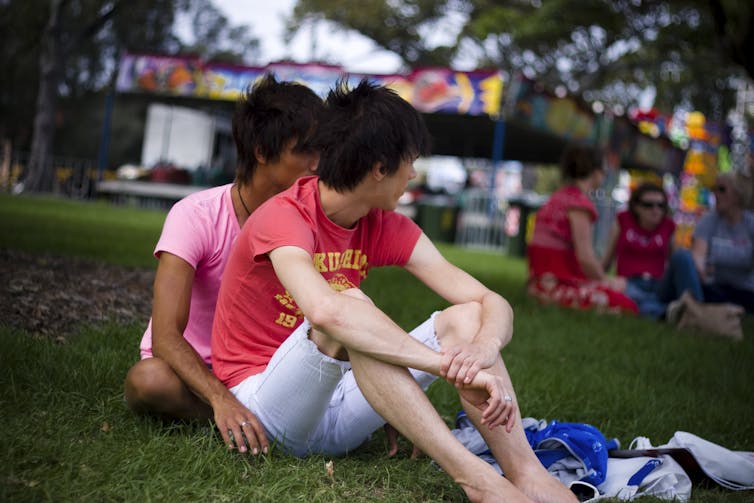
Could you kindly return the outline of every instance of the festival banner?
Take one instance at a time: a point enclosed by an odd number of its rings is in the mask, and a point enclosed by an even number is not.
[[[494,115],[499,112],[503,87],[502,73],[496,70],[465,72],[444,68],[417,69],[408,74],[377,75],[367,74],[348,74],[342,67],[319,64],[276,63],[263,67],[259,67],[203,62],[195,58],[154,55],[125,54],[121,59],[116,89],[119,93],[140,92],[218,100],[234,101],[259,78],[267,72],[273,73],[279,80],[296,81],[306,85],[323,97],[342,79],[353,85],[363,78],[392,88],[421,112],[430,113],[434,112],[473,115]]]

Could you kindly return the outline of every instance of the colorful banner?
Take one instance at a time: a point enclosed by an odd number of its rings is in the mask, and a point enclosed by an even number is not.
[[[256,67],[202,62],[196,58],[127,54],[121,59],[116,88],[117,92],[142,92],[180,96],[235,101],[245,89],[266,72],[271,72],[280,80],[302,82],[323,97],[342,77],[352,84],[363,78],[391,87],[418,110],[428,113],[438,112],[443,113],[477,115],[496,115],[499,111],[503,87],[502,74],[498,71],[461,72],[442,68],[418,69],[407,75],[385,75],[347,74],[341,67],[315,64],[275,63],[264,67]]]
[[[514,103],[512,114],[510,118],[539,130],[545,131],[562,138],[583,141],[593,142],[597,133],[595,126],[595,115],[589,110],[580,105],[573,97],[558,97],[546,92],[542,86],[535,82],[522,77],[516,84],[515,96],[511,97]]]

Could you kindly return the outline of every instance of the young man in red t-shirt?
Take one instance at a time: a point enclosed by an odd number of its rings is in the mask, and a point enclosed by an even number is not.
[[[512,310],[507,302],[468,274],[447,262],[420,229],[408,218],[393,211],[414,173],[413,161],[428,150],[429,136],[419,114],[393,91],[363,81],[350,92],[342,82],[330,93],[317,133],[322,151],[317,176],[302,179],[255,211],[239,235],[222,279],[212,336],[213,371],[257,416],[265,431],[241,419],[231,433],[235,440],[245,438],[254,454],[264,433],[293,455],[323,454],[340,455],[356,448],[387,421],[433,459],[462,486],[472,501],[552,501],[576,501],[572,493],[545,471],[527,442],[512,386],[499,352],[512,336]],[[401,265],[452,305],[407,335],[358,288],[372,266]],[[504,479],[484,461],[469,452],[452,434],[421,389],[440,375],[457,387],[462,403],[506,473]]]

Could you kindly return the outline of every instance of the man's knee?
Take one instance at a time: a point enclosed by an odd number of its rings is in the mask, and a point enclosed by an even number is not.
[[[454,305],[444,310],[436,316],[435,329],[438,339],[442,345],[455,345],[470,342],[480,329],[481,323],[482,307],[480,303],[472,301],[462,304]]]

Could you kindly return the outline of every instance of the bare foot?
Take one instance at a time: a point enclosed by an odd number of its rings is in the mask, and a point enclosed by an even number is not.
[[[513,484],[534,501],[541,503],[578,503],[578,500],[573,492],[556,478],[542,468],[527,476],[518,478]]]
[[[532,503],[531,499],[509,481],[495,472],[493,478],[482,481],[480,485],[474,485],[459,483],[466,493],[470,501],[474,503]]]

